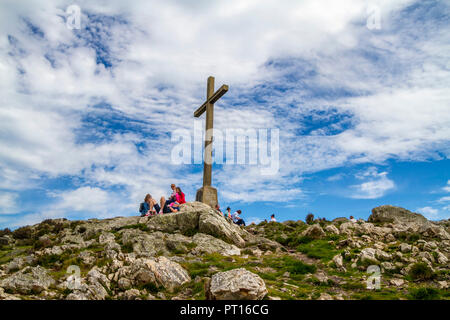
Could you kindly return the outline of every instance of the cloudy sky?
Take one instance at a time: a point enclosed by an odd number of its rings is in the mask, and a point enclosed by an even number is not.
[[[450,3],[446,1],[279,0],[155,1],[30,1],[2,0],[0,6],[0,227],[14,227],[35,223],[48,218],[65,217],[69,219],[136,215],[139,204],[147,192],[157,198],[168,195],[170,182],[180,185],[190,201],[202,182],[202,164],[174,164],[172,152],[176,144],[174,132],[194,133],[194,126],[204,126],[204,116],[194,121],[193,112],[205,99],[207,76],[214,75],[217,89],[221,84],[229,84],[229,92],[215,104],[215,127],[221,130],[232,129],[279,130],[279,141],[270,152],[278,151],[279,169],[274,175],[261,174],[262,163],[214,164],[213,185],[217,187],[222,208],[242,209],[247,222],[262,220],[275,213],[278,220],[303,219],[308,212],[327,218],[352,215],[366,219],[373,207],[385,204],[399,205],[433,219],[450,218]],[[71,4],[80,9],[79,27]]]

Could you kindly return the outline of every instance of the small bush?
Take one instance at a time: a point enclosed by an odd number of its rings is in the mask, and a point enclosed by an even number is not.
[[[426,263],[422,262],[420,263],[415,263],[411,268],[408,274],[411,279],[420,281],[423,280],[428,280],[433,279],[435,275],[431,269]]]
[[[287,264],[287,269],[290,273],[295,274],[302,274],[315,273],[316,271],[316,267],[313,265],[306,264],[301,261],[294,261],[294,262]]]
[[[308,215],[307,215],[305,220],[307,224],[311,224],[309,225],[313,224],[314,220],[314,215],[312,213],[308,213]]]
[[[437,290],[433,288],[423,287],[421,288],[413,288],[409,290],[409,293],[408,298],[412,300],[438,300],[440,297],[438,290]]]
[[[198,230],[194,228],[190,229],[189,229],[182,232],[183,235],[188,237],[192,237],[193,236],[197,233],[198,233]]]
[[[53,243],[52,242],[50,239],[44,238],[46,239],[40,239],[35,241],[33,245],[33,247],[35,250],[39,250],[43,248],[46,248],[52,246]]]
[[[133,251],[133,245],[130,243],[125,244],[121,245],[121,249],[123,253],[132,253]]]
[[[27,239],[31,239],[32,237],[32,231],[31,227],[27,226],[16,229],[13,233],[13,237],[16,239],[22,240]]]
[[[11,235],[12,233],[12,231],[8,228],[4,228],[6,229],[0,230],[0,237],[3,236],[7,235]]]

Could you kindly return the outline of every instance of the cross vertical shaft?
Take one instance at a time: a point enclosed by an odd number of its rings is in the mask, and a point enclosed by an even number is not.
[[[214,77],[210,76],[207,81],[207,94],[206,117],[205,145],[204,156],[204,163],[203,182],[203,186],[211,186],[212,180],[212,158],[213,130],[214,108],[214,104],[210,102],[210,98],[214,95]]]
[[[214,208],[218,204],[217,189],[211,186],[212,182],[212,158],[213,136],[214,103],[218,101],[228,90],[228,85],[223,85],[214,93],[214,77],[210,76],[207,81],[207,99],[194,113],[194,117],[199,117],[206,112],[206,123],[204,159],[203,176],[203,186],[197,190],[196,200],[204,203]]]

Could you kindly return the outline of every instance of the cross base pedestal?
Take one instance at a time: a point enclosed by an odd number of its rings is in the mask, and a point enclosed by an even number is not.
[[[218,205],[217,189],[213,187],[209,186],[204,186],[197,190],[196,197],[196,201],[198,201],[206,204],[212,207],[214,209],[217,203]]]

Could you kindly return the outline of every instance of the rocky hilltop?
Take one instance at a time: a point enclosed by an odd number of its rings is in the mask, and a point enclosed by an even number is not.
[[[341,218],[330,221],[308,219],[308,224],[302,221],[266,222],[242,228],[232,223],[201,202],[182,204],[181,212],[151,217],[121,217],[103,220],[71,221],[64,219],[47,220],[37,225],[23,227],[13,231],[0,229],[0,299],[66,299],[70,300],[137,299],[322,299],[449,299],[448,285],[450,278],[450,221],[430,222],[421,215],[393,206],[376,207],[367,221],[361,220],[354,222]]]

